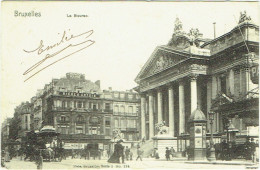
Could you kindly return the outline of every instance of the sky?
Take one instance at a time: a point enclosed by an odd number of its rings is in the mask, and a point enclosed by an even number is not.
[[[239,18],[240,12],[246,10],[248,14],[257,25],[259,25],[259,7],[257,2],[147,2],[2,2],[1,19],[2,23],[1,36],[1,122],[7,117],[12,117],[14,112],[14,108],[24,101],[29,101],[36,93],[37,89],[41,89],[54,78],[59,78],[64,77],[67,72],[83,73],[87,79],[92,81],[101,80],[101,88],[104,89],[111,87],[115,90],[126,90],[131,89],[137,86],[134,80],[141,69],[154,50],[156,46],[167,44],[172,35],[174,27],[174,22],[177,16],[182,21],[184,31],[188,32],[192,28],[198,28],[205,38],[213,38],[213,22],[216,22],[216,31],[217,37],[220,36],[234,28],[237,24]],[[23,75],[28,68],[43,59],[46,54],[52,54],[66,46],[66,43],[70,43],[75,44],[83,42],[84,38],[80,36],[62,44],[58,47],[43,52],[39,55],[35,52],[25,52],[24,50],[31,51],[37,49],[40,45],[41,39],[45,48],[61,41],[62,36],[65,30],[67,36],[79,34],[94,30],[88,38],[93,44],[87,48],[76,53],[64,59],[45,69],[24,83],[24,81],[33,72],[41,67],[69,54],[74,50],[80,49],[78,46],[72,47],[47,60],[33,71],[25,75]],[[40,13],[41,17],[15,17],[15,11],[23,13]],[[82,15],[86,15],[89,17],[67,17],[75,14]]]

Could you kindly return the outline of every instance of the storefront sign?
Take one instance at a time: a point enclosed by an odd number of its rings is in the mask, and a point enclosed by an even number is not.
[[[64,149],[84,149],[84,146],[87,144],[79,143],[65,143],[64,145]]]

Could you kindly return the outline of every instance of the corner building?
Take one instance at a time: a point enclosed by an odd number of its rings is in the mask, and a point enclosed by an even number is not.
[[[64,149],[82,149],[86,148],[95,150],[100,149],[109,149],[111,142],[113,142],[113,129],[118,127],[113,124],[115,123],[113,111],[114,100],[118,99],[120,101],[124,103],[133,102],[137,104],[138,100],[133,100],[127,99],[131,96],[135,99],[138,94],[131,92],[114,92],[110,90],[104,92],[100,90],[100,81],[93,82],[86,80],[84,74],[71,73],[67,73],[65,78],[53,79],[51,83],[45,85],[41,96],[42,102],[42,119],[43,121],[42,126],[51,125],[61,134],[60,137],[65,144]],[[134,138],[129,138],[129,136],[125,135],[126,140],[130,142],[134,142]],[[135,126],[135,135],[138,131]],[[125,95],[122,99],[119,95]],[[121,113],[125,115],[125,112]],[[139,117],[136,114],[135,117]]]
[[[200,108],[208,119],[208,112],[212,111],[216,112],[213,124],[213,130],[214,136],[218,136],[222,138],[227,138],[226,131],[231,127],[237,129],[234,140],[243,142],[246,136],[252,135],[257,138],[259,134],[252,134],[249,130],[255,130],[259,127],[258,109],[258,68],[259,46],[259,26],[255,25],[246,14],[241,14],[239,24],[226,34],[211,40],[203,38],[198,29],[191,29],[189,33],[185,33],[182,29],[182,22],[177,18],[175,22],[174,32],[171,39],[167,45],[158,46],[147,61],[135,79],[139,86],[135,89],[139,91],[141,98],[141,136],[151,140],[157,133],[155,126],[156,123],[164,121],[169,128],[169,134],[177,139],[173,147],[178,151],[183,151],[189,144],[189,140],[183,142],[189,131],[188,119],[191,114],[196,108]],[[210,133],[210,127],[208,122],[207,129],[207,133]]]

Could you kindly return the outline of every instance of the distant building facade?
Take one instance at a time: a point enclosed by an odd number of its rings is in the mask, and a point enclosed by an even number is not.
[[[7,120],[6,118],[2,124],[1,129],[1,145],[3,149],[8,145],[10,132],[10,124],[12,119],[11,118],[7,118]]]
[[[129,145],[134,142],[138,142],[139,138],[140,119],[139,110],[139,94],[132,91],[117,91],[107,90],[101,91],[100,86],[100,81],[93,82],[86,80],[84,74],[72,73],[67,73],[65,77],[58,79],[53,79],[50,83],[46,84],[42,90],[38,90],[36,95],[31,98],[31,102],[23,103],[15,109],[15,112],[13,122],[17,124],[19,130],[17,130],[17,139],[21,142],[23,137],[25,137],[27,132],[32,131],[36,132],[40,131],[42,127],[49,125],[53,126],[60,134],[59,136],[65,144],[64,149],[81,149],[85,148],[104,149],[109,149],[110,144],[114,142],[114,129],[119,129],[121,132],[121,136]]]
[[[117,129],[120,130],[121,134],[121,138],[125,139],[124,143],[126,143],[130,145],[132,142],[138,142],[140,139],[140,114],[139,110],[140,104],[140,99],[138,93],[131,91],[133,90],[127,91],[112,91],[112,89],[111,89],[107,91],[105,89],[103,92],[103,98],[108,99],[113,101],[113,120],[112,125],[113,129]]]

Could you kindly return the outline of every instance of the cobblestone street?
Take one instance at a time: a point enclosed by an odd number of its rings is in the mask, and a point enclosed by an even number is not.
[[[231,162],[227,161],[221,162],[217,162],[214,164],[209,164],[206,162],[193,162],[173,161],[169,161],[149,159],[145,159],[142,161],[128,161],[124,164],[113,164],[109,163],[105,160],[93,160],[73,159],[68,159],[61,162],[43,162],[43,169],[100,169],[119,169],[123,168],[130,169],[151,169],[151,167],[155,169],[212,169],[244,169],[248,168],[252,169],[256,169],[256,165],[254,165],[250,162],[246,161],[233,161]],[[16,159],[14,159],[6,163],[6,169],[36,169],[36,163],[27,161],[23,161]]]

